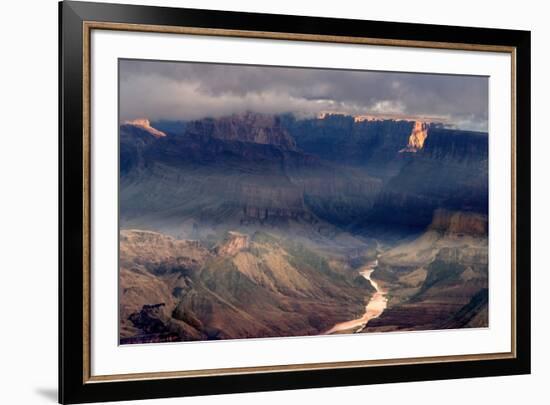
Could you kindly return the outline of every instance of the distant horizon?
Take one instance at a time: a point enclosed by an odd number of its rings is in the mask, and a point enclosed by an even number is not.
[[[120,122],[143,118],[153,121],[190,121],[206,118],[217,118],[250,112],[273,115],[292,114],[298,117],[310,118],[319,116],[324,113],[379,117],[383,119],[402,119],[441,123],[451,128],[488,132],[488,77],[435,74],[344,70],[220,64],[210,63],[150,61],[146,60],[119,60],[120,81]]]
[[[242,116],[249,114],[272,116],[280,116],[291,115],[298,120],[323,119],[329,116],[336,116],[353,117],[355,122],[374,121],[396,121],[421,122],[433,125],[440,126],[444,128],[457,130],[487,133],[487,130],[467,129],[458,127],[454,124],[450,124],[442,117],[416,115],[412,116],[393,114],[377,114],[369,113],[357,114],[335,111],[323,111],[317,114],[312,113],[308,114],[290,112],[270,113],[258,112],[251,110],[241,112],[237,112],[220,116],[216,116],[208,115],[193,119],[180,119],[176,118],[170,119],[152,119],[144,116],[123,120],[118,125],[134,125],[143,126],[143,120],[148,121],[150,125],[159,122],[183,122],[185,123],[210,119],[219,119]]]

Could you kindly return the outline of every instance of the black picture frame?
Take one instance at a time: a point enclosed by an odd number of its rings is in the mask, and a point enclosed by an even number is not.
[[[60,187],[59,202],[59,399],[60,403],[76,403],[230,393],[358,385],[520,374],[529,374],[531,352],[530,335],[530,113],[530,31],[524,31],[325,18],[127,5],[75,2],[60,2],[59,7],[59,179]],[[377,366],[316,369],[192,377],[148,378],[118,381],[87,381],[85,371],[85,331],[88,326],[83,315],[87,310],[84,299],[86,284],[83,270],[86,253],[84,247],[86,229],[83,220],[86,212],[84,190],[86,189],[83,130],[85,117],[83,112],[85,80],[83,70],[84,24],[91,21],[98,22],[265,32],[446,43],[477,44],[515,48],[515,122],[516,144],[514,158],[516,162],[515,185],[515,251],[501,253],[515,255],[517,274],[515,278],[515,357],[499,359],[477,359]]]

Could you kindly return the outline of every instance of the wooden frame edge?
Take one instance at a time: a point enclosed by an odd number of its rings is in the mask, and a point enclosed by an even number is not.
[[[91,376],[86,383],[95,383],[125,381],[156,380],[180,378],[196,378],[212,376],[223,376],[245,374],[276,373],[321,370],[389,366],[393,366],[417,364],[449,363],[461,361],[496,360],[511,359],[515,358],[514,353],[494,353],[470,355],[461,355],[428,357],[372,360],[300,364],[268,366],[245,367],[221,369],[212,369],[166,372],[157,372],[122,374],[105,375]]]
[[[516,192],[517,160],[516,99],[517,92],[516,61],[517,48],[513,46],[489,45],[447,42],[404,40],[327,35],[306,34],[190,27],[89,21],[82,22],[83,47],[83,88],[83,236],[83,384],[90,384],[123,381],[153,380],[246,374],[305,371],[382,366],[443,363],[467,361],[516,359],[517,355],[517,304],[516,289],[517,277],[516,248]],[[213,36],[335,43],[361,44],[369,45],[457,50],[508,53],[511,55],[511,99],[512,185],[511,189],[512,207],[512,222],[511,249],[512,253],[511,342],[511,352],[444,356],[434,356],[396,359],[389,359],[265,366],[162,372],[103,375],[91,376],[91,313],[90,295],[91,291],[91,252],[90,203],[91,123],[91,66],[91,29]]]
[[[90,54],[91,50],[90,42],[91,30],[84,22],[83,27],[83,80],[82,84],[83,104],[83,142],[82,146],[83,170],[83,238],[83,340],[83,382],[86,383],[91,379],[91,344],[90,340],[91,328],[91,305],[90,301],[91,289],[91,220],[90,216],[91,206],[91,97],[91,68],[90,66],[91,58]]]
[[[512,53],[516,48],[512,46],[475,44],[431,41],[407,40],[331,35],[325,35],[260,31],[213,28],[206,28],[183,26],[172,26],[92,21],[83,21],[84,31],[94,29],[124,31],[179,34],[194,35],[265,39],[334,43],[340,43],[387,46],[440,49],[450,49],[470,51],[484,51],[489,52]]]

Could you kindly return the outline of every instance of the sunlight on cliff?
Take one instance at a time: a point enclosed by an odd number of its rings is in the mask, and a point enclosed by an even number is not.
[[[400,152],[416,152],[423,148],[425,142],[428,136],[428,125],[424,122],[416,121],[413,127],[408,143],[407,147],[401,150]]]
[[[138,118],[140,119],[129,120],[124,123],[126,124],[135,126],[147,131],[148,132],[156,138],[165,137],[166,135],[165,133],[152,127],[149,120],[145,118]]]

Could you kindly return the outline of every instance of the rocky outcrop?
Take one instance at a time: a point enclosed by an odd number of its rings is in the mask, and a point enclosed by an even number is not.
[[[242,142],[248,142],[260,144],[274,145],[286,150],[296,150],[296,145],[294,140],[282,126],[278,117],[270,115],[266,115],[248,112],[244,114],[228,116],[217,119],[204,119],[188,123],[186,129],[186,133],[201,136],[208,136],[219,139]]]
[[[487,236],[488,228],[488,219],[486,215],[476,213],[460,211],[451,211],[443,209],[437,209],[434,213],[432,222],[429,227],[430,230],[434,230],[449,235],[462,235]]]
[[[428,136],[428,124],[417,120],[414,124],[408,143],[407,147],[401,150],[400,152],[411,152],[415,153],[419,150],[423,148],[425,140]]]
[[[152,127],[150,122],[148,119],[144,118],[140,118],[133,120],[127,121],[123,124],[128,125],[129,125],[137,127],[147,132],[151,135],[157,138],[165,137],[167,135],[165,133],[157,129]]]
[[[248,235],[243,234],[236,232],[232,231],[227,234],[225,239],[216,247],[216,251],[218,255],[223,256],[234,256],[239,252],[248,248],[249,246],[249,240]]]

